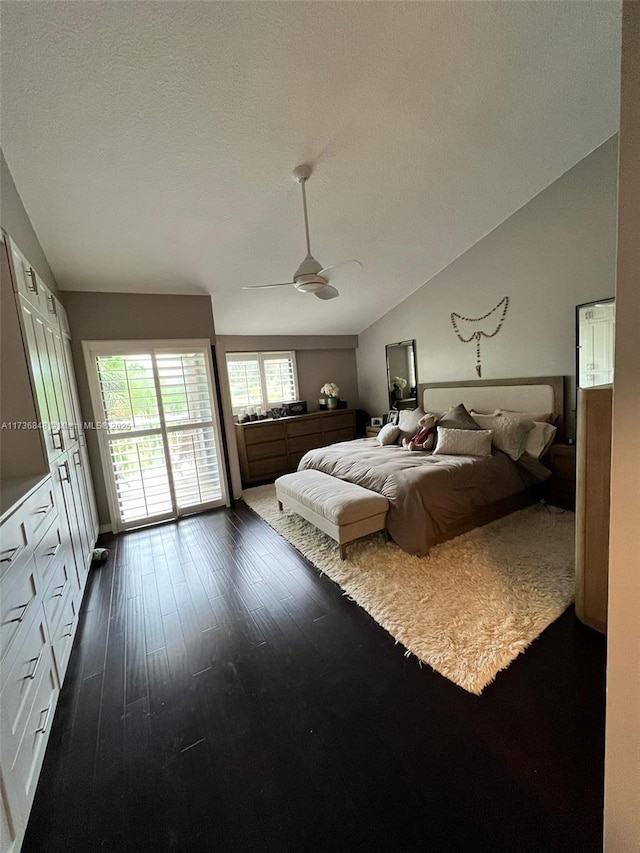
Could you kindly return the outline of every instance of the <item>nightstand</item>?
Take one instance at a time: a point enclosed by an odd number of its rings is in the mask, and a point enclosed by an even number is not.
[[[549,466],[552,472],[550,483],[549,502],[556,506],[575,511],[576,499],[576,453],[575,445],[561,444],[556,444],[551,447],[549,454]]]
[[[368,438],[372,437],[376,437],[380,431],[382,427],[378,426],[366,425],[366,437]]]

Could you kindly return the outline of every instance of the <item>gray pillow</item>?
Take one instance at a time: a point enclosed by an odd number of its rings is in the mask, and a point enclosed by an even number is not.
[[[379,432],[376,438],[377,442],[382,446],[394,444],[396,443],[400,434],[400,430],[399,427],[393,424],[385,424]]]
[[[492,431],[492,442],[495,447],[508,455],[512,460],[516,461],[522,456],[526,449],[528,437],[535,425],[532,421],[500,416],[486,416],[477,414],[473,416],[481,427]]]
[[[437,424],[438,427],[442,427],[447,429],[470,430],[480,430],[481,428],[471,416],[462,403],[449,409],[440,419]]]

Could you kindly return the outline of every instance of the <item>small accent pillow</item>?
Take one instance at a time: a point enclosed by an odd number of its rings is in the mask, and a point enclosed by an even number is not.
[[[529,420],[538,423],[542,423],[555,424],[558,418],[558,413],[543,413],[535,412],[531,413],[525,412],[519,412],[507,410],[498,410],[497,413],[507,417],[516,418],[522,420]]]
[[[399,415],[399,421],[398,425],[400,430],[400,438],[409,440],[415,435],[419,428],[419,420],[426,415],[425,411],[420,407],[412,410],[400,410]]]
[[[495,447],[508,455],[512,460],[517,461],[526,450],[527,438],[529,434],[534,428],[534,423],[531,421],[505,417],[501,415],[495,416],[475,414],[474,418],[481,427],[492,431],[492,442]]]
[[[534,429],[528,434],[526,444],[526,452],[535,459],[540,459],[547,453],[553,441],[558,428],[548,423],[534,423]]]
[[[462,403],[450,408],[438,421],[438,426],[446,429],[471,430],[478,430],[482,428],[476,423]]]
[[[491,431],[482,429],[476,425],[474,430],[457,428],[452,429],[437,427],[437,444],[433,452],[433,455],[491,456]]]
[[[400,434],[400,430],[399,427],[393,424],[385,424],[379,432],[376,439],[379,444],[383,446],[394,444],[396,443]]]

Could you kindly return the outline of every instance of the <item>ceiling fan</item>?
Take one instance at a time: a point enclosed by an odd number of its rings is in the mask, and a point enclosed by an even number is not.
[[[311,174],[311,167],[307,165],[300,165],[293,170],[293,178],[301,185],[302,191],[304,220],[307,254],[289,282],[262,285],[248,286],[241,288],[247,290],[293,286],[298,290],[304,293],[310,293],[323,300],[328,300],[339,296],[339,291],[332,284],[337,280],[362,269],[362,264],[356,260],[350,260],[325,268],[311,255],[305,184]]]

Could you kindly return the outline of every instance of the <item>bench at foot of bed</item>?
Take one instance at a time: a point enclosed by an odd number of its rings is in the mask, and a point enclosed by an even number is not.
[[[378,531],[386,531],[386,518],[389,504],[387,499],[378,493],[344,481],[319,471],[309,469],[279,477],[275,482],[276,493],[279,509],[287,508],[295,512],[339,543],[341,559],[345,559],[345,547],[348,543]]]

